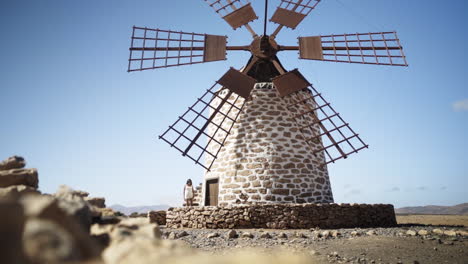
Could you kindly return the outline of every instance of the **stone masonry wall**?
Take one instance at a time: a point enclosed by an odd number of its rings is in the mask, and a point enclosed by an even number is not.
[[[200,182],[200,185],[194,187],[194,193],[193,204],[196,205],[202,205],[202,185]]]
[[[196,207],[170,208],[166,213],[167,227],[172,228],[208,228],[212,229],[223,228],[261,228],[284,229],[328,228],[381,227],[392,227],[397,225],[393,205],[387,204],[274,204],[267,205],[244,205],[224,207],[216,207],[212,206]]]
[[[296,122],[293,118],[292,114],[307,111],[307,109],[287,109],[294,102],[293,97],[287,96],[283,98],[278,97],[274,86],[270,83],[257,83],[252,92],[252,99],[246,102],[243,110],[221,149],[210,171],[206,172],[205,179],[219,178],[219,205],[273,203],[328,203],[333,202],[333,198],[327,168],[319,165],[325,160],[323,151],[314,155],[313,151],[322,148],[322,142],[319,140],[309,145],[305,142],[304,137],[319,133],[319,126],[313,127],[314,131],[300,131],[299,127],[311,121],[303,119]],[[218,114],[212,121],[217,124],[222,124],[227,131],[232,122],[228,121],[222,122],[224,115]],[[225,104],[220,112],[228,113],[231,118],[235,117],[238,111],[229,111],[229,105]],[[212,135],[217,131],[216,125],[210,125],[207,132]],[[210,144],[209,150],[216,154],[216,144]],[[215,138],[222,142],[222,133],[216,133]],[[212,106],[216,107],[221,99],[217,99],[212,102]],[[236,106],[241,107],[244,99],[236,101]],[[310,92],[306,90],[298,92],[303,96]],[[229,101],[233,102],[236,96],[232,95]],[[228,91],[224,91],[219,94],[223,97]],[[207,163],[212,160],[208,158]]]

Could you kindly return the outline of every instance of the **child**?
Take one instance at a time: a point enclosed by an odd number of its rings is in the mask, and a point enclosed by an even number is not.
[[[194,190],[193,188],[191,179],[188,179],[185,186],[184,187],[184,198],[187,206],[193,206]]]

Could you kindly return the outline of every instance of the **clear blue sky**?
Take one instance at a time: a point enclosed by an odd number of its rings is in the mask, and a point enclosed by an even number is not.
[[[230,52],[226,61],[134,73],[126,73],[131,31],[133,25],[229,36],[229,45],[249,44],[250,36],[244,28],[233,32],[202,0],[159,1],[155,0],[86,0],[74,1],[52,0],[2,0],[0,4],[1,54],[0,75],[0,158],[16,154],[24,156],[29,166],[38,168],[40,176],[40,190],[53,193],[61,183],[89,191],[93,196],[106,196],[108,204],[141,205],[168,203],[175,205],[179,204],[186,177],[200,183],[204,171],[157,138],[195,99],[231,66],[241,68],[250,56],[245,52]],[[370,149],[329,166],[333,192],[337,202],[393,203],[397,206],[436,204],[447,205],[468,202],[468,86],[468,52],[465,46],[468,42],[467,24],[468,0],[439,1],[435,0],[324,0],[295,31],[283,30],[277,39],[280,44],[295,44],[297,36],[397,30],[410,64],[409,68],[308,61],[298,61],[296,52],[282,52],[278,55],[286,69],[298,68],[333,105],[369,145]],[[263,17],[263,0],[252,0],[259,17]],[[270,15],[280,1],[270,0]],[[260,33],[263,24],[257,20],[252,26]]]

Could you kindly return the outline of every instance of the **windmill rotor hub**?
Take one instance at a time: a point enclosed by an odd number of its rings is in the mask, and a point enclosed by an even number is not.
[[[261,59],[270,59],[274,57],[278,51],[278,45],[274,39],[269,37],[270,36],[266,35],[264,36],[256,37],[253,41],[250,46],[250,50],[253,56],[255,56]]]

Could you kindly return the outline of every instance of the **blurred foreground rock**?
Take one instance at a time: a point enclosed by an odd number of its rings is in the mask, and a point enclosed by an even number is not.
[[[0,162],[0,171],[5,170],[15,169],[19,169],[24,168],[26,164],[24,158],[22,157],[17,156],[13,156],[8,158],[7,159]]]
[[[12,196],[13,197],[18,197],[25,194],[38,194],[40,193],[36,189],[29,186],[21,185],[14,185],[16,186],[12,186],[4,188],[0,188],[0,197]]]
[[[0,171],[0,187],[5,188],[3,187],[8,187],[16,185],[24,185],[29,186],[33,188],[38,188],[38,174],[36,169],[13,169],[7,170]]]
[[[39,181],[38,178],[38,173],[36,169],[24,169],[26,164],[23,158],[18,156],[14,156],[0,162],[0,198],[5,197],[17,198],[24,194],[39,193],[38,189],[37,191]]]
[[[13,200],[2,199],[0,202],[0,212],[2,217],[0,217],[0,263],[28,263],[26,258],[22,250],[22,237],[25,221],[23,210],[21,204]]]
[[[159,225],[166,225],[166,211],[162,210],[158,211],[152,211],[148,212],[148,218],[149,218],[151,223],[156,223]]]
[[[67,186],[61,185],[59,189],[54,195],[57,199],[59,207],[66,211],[67,215],[74,217],[82,226],[85,230],[89,230],[92,223],[93,215],[92,209],[90,204],[83,199],[89,195],[86,192],[86,196],[83,196],[81,191],[76,191]]]
[[[87,202],[91,205],[92,205],[99,208],[104,208],[106,207],[105,202],[105,198],[101,197],[86,197],[85,200]]]
[[[86,227],[82,225],[79,218],[60,207],[60,200],[49,196],[28,195],[21,199],[26,215],[30,219],[27,224],[24,236],[24,243],[25,249],[29,256],[34,256],[34,259],[40,259],[44,264],[56,260],[61,261],[65,261],[85,259],[91,259],[99,256],[98,245],[92,240]],[[63,247],[55,248],[56,245],[63,245]],[[52,255],[55,251],[58,255]],[[35,247],[38,245],[42,246],[39,248]]]
[[[105,263],[140,263],[154,263],[166,258],[186,255],[193,251],[182,241],[162,241],[160,230],[156,223],[165,221],[165,212],[156,212],[151,218],[147,214],[139,215],[135,218],[127,218],[120,213],[105,207],[105,199],[101,197],[89,197],[89,193],[73,189],[67,186],[60,186],[54,195],[42,194],[38,191],[38,174],[36,169],[23,169],[26,164],[23,158],[15,156],[0,162],[0,214],[8,217],[0,217],[0,263],[29,264],[52,263]]]

